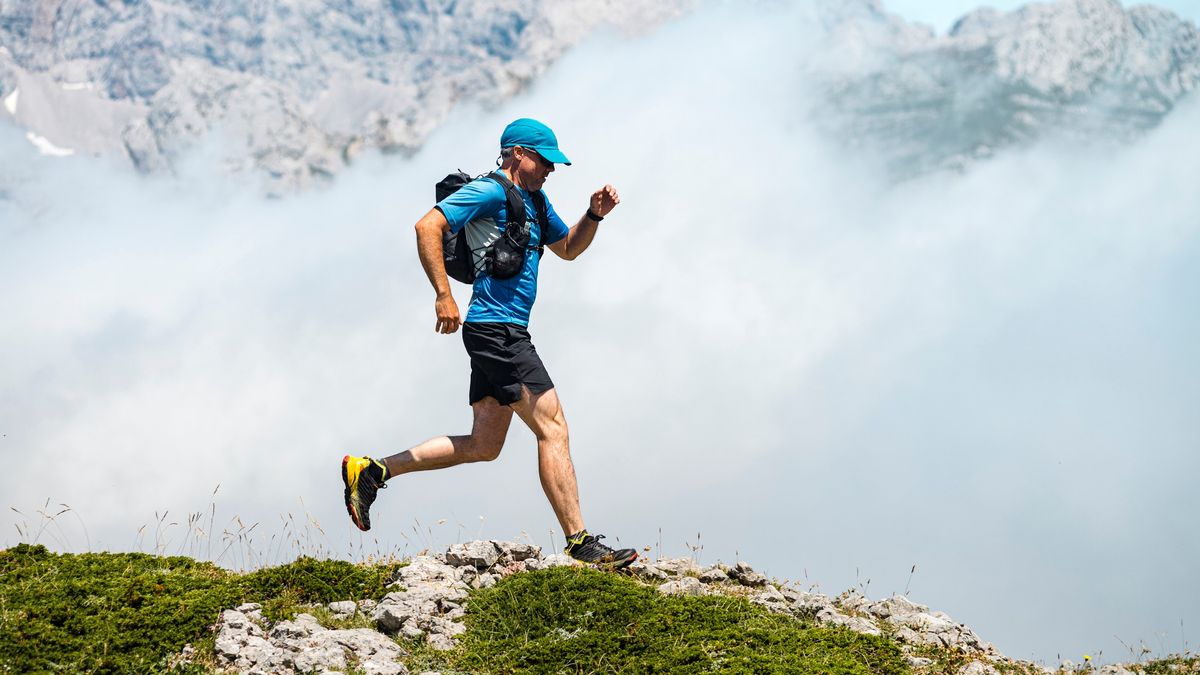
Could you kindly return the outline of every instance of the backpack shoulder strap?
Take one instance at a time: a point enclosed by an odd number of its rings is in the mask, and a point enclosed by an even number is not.
[[[537,248],[540,250],[544,248],[542,244],[549,231],[549,226],[548,205],[544,193],[540,190],[530,193],[535,206],[536,215],[539,226],[540,234]]]
[[[525,229],[526,221],[525,206],[524,201],[513,183],[502,172],[495,171],[485,177],[500,184],[504,189],[507,200],[505,231],[509,231],[511,225],[515,233]]]

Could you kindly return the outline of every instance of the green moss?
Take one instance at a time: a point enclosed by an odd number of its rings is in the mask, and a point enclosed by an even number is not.
[[[490,589],[473,592],[467,611],[468,630],[454,651],[438,653],[421,640],[407,645],[407,664],[415,673],[428,668],[447,673],[797,673],[893,675],[909,672],[897,643],[887,635],[874,637],[772,614],[740,597],[712,596],[694,598],[668,597],[625,576],[578,568],[559,568],[511,576]],[[187,558],[131,554],[54,554],[39,546],[22,545],[0,552],[0,673],[215,673],[212,626],[222,610],[249,601],[261,602],[269,619],[289,618],[299,611],[311,612],[328,627],[344,628],[371,625],[362,615],[339,620],[321,606],[333,601],[382,597],[401,562],[370,566],[308,558],[242,575]],[[1157,660],[1140,666],[1145,675],[1200,673],[1200,660],[1190,655]],[[929,675],[955,672],[970,659],[949,650],[921,649],[936,662],[918,670]],[[169,668],[169,658],[189,642],[197,648],[197,663]],[[1006,675],[1026,672],[1024,665],[997,665]]]
[[[1146,675],[1178,675],[1190,673],[1200,673],[1200,657],[1188,655],[1173,655],[1168,657],[1151,661],[1140,667]]]
[[[310,558],[301,558],[287,565],[262,569],[245,575],[242,579],[247,595],[262,599],[264,616],[272,620],[291,618],[303,605],[322,604],[336,601],[369,598],[377,599],[384,595],[387,584],[401,565],[397,563],[374,566],[362,566],[339,560],[317,560]]]
[[[349,616],[338,616],[322,604],[313,606],[300,608],[300,610],[313,616],[322,627],[335,630],[346,629],[366,628],[375,629],[376,625],[373,619],[361,612],[357,612]]]
[[[0,629],[0,663],[16,672],[125,672],[150,669],[168,652],[199,636],[217,617],[221,609],[238,603],[241,589],[229,581],[230,574],[213,565],[179,557],[159,557],[141,554],[100,554],[54,555],[43,547],[22,545],[0,552],[0,604],[4,609],[3,625]]]
[[[668,597],[626,578],[587,569],[558,568],[510,577],[493,588],[473,594],[467,617],[468,630],[454,661],[466,670],[489,673],[621,672],[626,673],[774,672],[840,674],[887,674],[908,672],[897,645],[881,638],[860,635],[844,629],[804,625],[787,616],[773,615],[743,599],[715,596],[692,598]]]
[[[166,656],[204,637],[223,609],[253,600],[280,615],[293,605],[382,596],[387,580],[399,565],[360,567],[344,561],[319,561],[303,558],[290,564],[241,575],[190,558],[128,553],[55,554],[40,546],[20,545],[0,552],[0,671],[31,673],[59,672],[108,673],[160,670]]]

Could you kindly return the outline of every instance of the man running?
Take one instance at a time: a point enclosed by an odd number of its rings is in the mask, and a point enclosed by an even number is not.
[[[575,474],[569,450],[568,428],[555,388],[531,340],[527,327],[536,292],[538,268],[544,245],[564,260],[574,260],[590,246],[600,222],[620,201],[616,190],[609,184],[593,193],[587,210],[569,230],[541,190],[556,164],[570,165],[550,127],[527,117],[508,124],[501,137],[500,178],[477,178],[441,201],[415,224],[419,258],[436,293],[436,332],[450,334],[463,327],[463,339],[471,364],[469,401],[473,409],[473,426],[470,435],[435,437],[408,450],[382,459],[346,456],[341,464],[347,510],[360,530],[370,530],[369,509],[386,480],[402,474],[496,459],[501,452],[514,411],[537,437],[540,481],[568,542],[564,552],[578,561],[626,566],[638,557],[635,549],[613,549],[600,542],[604,535],[589,535],[581,515]],[[502,279],[478,272],[465,323],[451,292],[443,258],[443,233],[466,229],[467,240],[476,251],[476,260],[504,233],[509,201],[504,183],[511,181],[523,201],[530,235],[522,270],[513,277]]]

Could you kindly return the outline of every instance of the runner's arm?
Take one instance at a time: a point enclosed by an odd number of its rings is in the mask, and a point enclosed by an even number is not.
[[[452,294],[444,263],[442,247],[443,233],[449,228],[449,224],[442,212],[438,208],[433,208],[415,224],[418,255],[427,276],[436,293],[435,308],[437,319],[435,330],[440,333],[448,334],[456,332],[461,322],[461,315]]]
[[[560,240],[547,246],[557,255],[566,260],[574,260],[588,248],[592,242],[598,229],[599,222],[591,218],[589,214],[585,213],[574,226],[569,229],[567,236]],[[589,206],[589,212],[603,218],[620,202],[619,196],[613,185],[606,185],[591,195]]]
[[[568,234],[557,242],[547,245],[557,256],[565,260],[573,260],[589,247],[598,229],[598,223],[592,220],[585,215],[573,226],[568,230]]]

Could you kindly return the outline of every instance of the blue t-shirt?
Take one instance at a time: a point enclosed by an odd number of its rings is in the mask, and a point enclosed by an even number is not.
[[[504,188],[494,180],[481,178],[467,184],[436,205],[446,218],[453,234],[466,227],[467,244],[475,253],[476,271],[481,269],[479,262],[488,245],[502,235],[508,206]],[[465,321],[470,322],[495,322],[528,326],[531,310],[536,297],[538,269],[541,255],[535,250],[527,250],[523,268],[519,274],[507,279],[496,279],[480,271],[473,285],[473,292]],[[545,198],[548,214],[549,232],[542,233],[536,215],[536,209],[530,193],[517,186],[525,204],[526,220],[530,227],[530,246],[550,245],[562,239],[568,234],[568,228],[555,211],[549,200]]]

